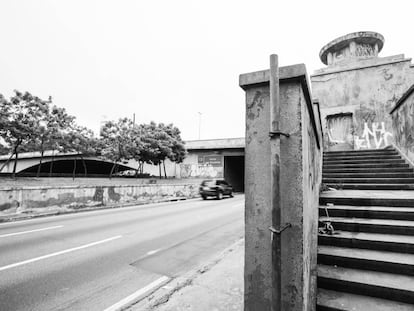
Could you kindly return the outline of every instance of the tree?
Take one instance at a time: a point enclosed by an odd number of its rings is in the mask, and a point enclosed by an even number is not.
[[[92,156],[96,155],[97,151],[97,140],[94,136],[94,132],[87,128],[73,123],[62,135],[61,145],[64,152],[73,152],[77,154],[80,158],[82,162],[84,170],[84,176],[87,177],[87,167],[83,156]],[[74,180],[76,171],[76,163],[77,159],[75,157],[74,163],[72,175]]]
[[[170,137],[172,146],[171,145],[172,152],[170,155],[169,159],[173,162],[178,163],[182,163],[185,158],[187,154],[186,147],[185,149],[185,144],[180,135],[181,133],[179,129],[172,124],[170,124],[165,127],[165,130]]]
[[[103,157],[114,162],[110,175],[111,177],[117,162],[126,162],[132,159],[136,160],[139,164],[137,171],[137,175],[143,172],[144,163],[159,166],[159,175],[161,179],[161,164],[164,168],[164,177],[167,178],[165,164],[165,160],[169,159],[174,162],[181,163],[186,155],[184,143],[181,138],[179,129],[172,124],[167,125],[160,123],[151,122],[148,124],[135,125],[131,119],[125,118],[116,121],[108,121],[102,126],[100,143]]]
[[[33,147],[33,143],[40,128],[41,120],[45,118],[45,114],[47,113],[48,101],[45,101],[27,92],[23,93],[15,90],[15,95],[8,100],[1,96],[0,103],[0,111],[2,111],[0,118],[0,133],[6,144],[11,148],[12,152],[9,159],[6,163],[10,161],[13,156],[15,156],[13,171],[13,178],[15,178],[16,168],[19,151],[25,151]]]
[[[127,118],[123,118],[116,121],[108,121],[103,124],[100,134],[101,138],[100,142],[101,146],[101,152],[103,157],[113,162],[113,165],[109,177],[111,178],[118,162],[126,162],[138,156],[140,150],[136,147],[138,140],[133,135],[134,131],[133,130],[134,126],[133,121]]]
[[[41,157],[37,172],[37,177],[39,176],[41,169],[42,162],[45,150],[61,150],[67,145],[67,141],[65,135],[68,129],[74,127],[74,121],[75,117],[69,115],[64,108],[60,108],[56,106],[50,106],[51,98],[50,101],[45,109],[44,113],[39,121],[39,126],[34,134],[36,143],[33,151],[41,151]]]
[[[9,148],[6,146],[0,143],[0,155],[6,155],[10,152],[10,148]]]
[[[142,143],[141,160],[147,163],[159,166],[159,174],[161,179],[161,163],[164,168],[164,177],[167,178],[165,166],[165,160],[169,158],[172,162],[181,163],[185,157],[186,153],[184,143],[181,138],[179,129],[172,124],[166,125],[162,123],[157,124],[154,122],[150,122],[152,123],[140,125],[141,141]]]

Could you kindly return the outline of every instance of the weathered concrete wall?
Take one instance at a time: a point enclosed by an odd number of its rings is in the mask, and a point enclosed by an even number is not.
[[[408,89],[408,90],[401,98],[391,112],[392,124],[395,146],[414,164],[414,85]]]
[[[312,121],[312,116],[309,112],[309,105],[301,105],[302,127],[302,139],[303,157],[302,161],[303,179],[303,246],[303,254],[304,294],[304,310],[315,310],[315,301],[317,293],[317,251],[318,216],[319,196],[319,192],[322,179],[322,136],[319,110],[314,108],[314,119],[317,126],[317,131],[315,131]],[[316,144],[319,140],[320,145]]]
[[[69,209],[77,209],[94,206],[119,205],[131,203],[145,203],[161,201],[169,199],[190,198],[198,196],[198,184],[191,183],[185,184],[147,184],[131,185],[109,186],[77,186],[44,187],[4,188],[0,189],[0,216],[12,213],[24,213],[40,211],[51,209],[60,209],[63,211]]]
[[[318,209],[319,190],[321,179],[321,139],[319,123],[319,116],[315,114],[314,106],[311,101],[304,64],[279,68],[280,131],[289,134],[289,138],[280,134],[280,154],[271,154],[272,144],[269,132],[271,127],[270,112],[269,70],[240,75],[240,85],[246,92],[246,149],[245,194],[246,198],[245,219],[245,310],[316,310],[316,269]],[[291,225],[279,235],[270,232],[268,227],[272,226],[278,230],[287,224]],[[276,159],[279,164],[279,176],[272,174],[271,164]],[[276,207],[273,194],[275,182],[279,185],[276,190],[279,194],[279,201]],[[280,257],[275,258],[274,239],[280,241],[279,249]],[[275,217],[276,211],[280,211],[280,216]]]
[[[245,270],[244,274],[245,285],[244,290],[245,300],[244,305],[245,311],[256,310],[271,310],[272,300],[272,269],[271,234],[268,228],[272,225],[272,212],[270,195],[271,191],[270,149],[269,138],[270,121],[269,116],[270,107],[269,102],[269,87],[265,85],[246,89],[246,136],[245,159]]]
[[[411,64],[411,59],[405,59],[403,55],[398,55],[384,58],[373,58],[345,63],[340,66],[331,66],[317,71],[311,76],[313,96],[319,101],[321,106],[322,122],[324,133],[324,144],[329,150],[342,149],[354,149],[383,148],[393,142],[392,123],[389,112],[401,96],[414,82],[414,69]],[[350,126],[345,123],[348,116],[352,117]],[[330,133],[327,127],[331,128]],[[327,122],[328,118],[332,120]]]

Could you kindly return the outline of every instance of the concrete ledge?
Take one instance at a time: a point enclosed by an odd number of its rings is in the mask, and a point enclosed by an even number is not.
[[[0,187],[0,192],[3,191],[28,190],[59,189],[90,189],[98,187],[108,188],[109,187],[123,188],[134,187],[140,187],[144,188],[146,187],[163,186],[167,186],[171,187],[176,186],[181,187],[179,186],[199,185],[199,182],[195,183],[170,183],[140,184],[136,184],[114,185],[90,185],[92,186],[84,185],[69,185],[51,186],[47,185],[37,186],[22,186],[24,187],[16,186]]]
[[[295,64],[297,65],[285,66],[279,68],[279,78],[280,84],[286,82],[295,81],[299,81],[301,85],[307,105],[308,112],[309,112],[312,125],[315,135],[318,148],[321,148],[321,144],[322,138],[321,134],[317,128],[315,115],[309,87],[310,85],[307,74],[306,67],[304,64]],[[239,75],[239,85],[242,89],[246,90],[250,88],[259,86],[264,85],[268,85],[270,80],[270,70],[263,70]]]
[[[311,78],[332,74],[349,71],[357,70],[365,68],[376,67],[391,64],[403,62],[411,62],[412,58],[404,58],[404,54],[399,54],[401,55],[396,55],[388,57],[382,58],[377,58],[358,61],[350,63],[346,66],[340,67],[342,66],[329,67],[321,69],[316,70],[311,76]],[[319,82],[316,79],[315,82]]]
[[[270,77],[270,70],[262,70],[254,72],[242,74],[239,77],[239,86],[245,90],[250,87],[256,86],[262,84],[268,84]],[[279,70],[279,79],[282,80],[298,78],[302,77],[307,75],[306,68],[304,64],[298,64],[296,65],[280,67]]]

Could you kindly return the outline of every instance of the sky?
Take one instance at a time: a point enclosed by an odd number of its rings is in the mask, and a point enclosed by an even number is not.
[[[333,39],[355,31],[377,31],[386,38],[380,57],[402,54],[410,58],[414,56],[413,24],[412,15],[414,5],[409,1],[330,1],[326,0],[300,1],[190,0],[186,1],[102,0],[1,0],[0,5],[0,93],[8,97],[13,94],[13,90],[26,91],[45,99],[52,95],[54,104],[66,108],[69,113],[76,116],[77,122],[98,132],[102,121],[135,116],[136,123],[160,122],[173,124],[180,128],[183,140],[243,137],[245,132],[245,93],[238,85],[238,74],[269,68],[269,54],[278,54],[280,66],[305,63],[309,75],[324,66],[318,56],[321,48]]]

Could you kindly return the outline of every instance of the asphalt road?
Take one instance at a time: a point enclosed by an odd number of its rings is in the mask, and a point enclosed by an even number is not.
[[[36,219],[11,223],[0,224],[0,311],[29,310],[102,310],[109,310],[118,303],[133,294],[140,295],[147,289],[170,278],[178,276],[198,266],[233,243],[244,235],[244,196],[240,195],[222,200],[193,200],[90,212]]]

